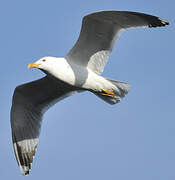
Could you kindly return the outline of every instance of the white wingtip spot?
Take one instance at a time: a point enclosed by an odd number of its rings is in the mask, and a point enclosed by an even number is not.
[[[22,175],[27,176],[29,175],[29,168],[26,166],[22,166],[20,165],[19,167],[22,174]]]
[[[161,22],[163,25],[169,25],[169,22],[168,21],[161,18],[158,18]]]

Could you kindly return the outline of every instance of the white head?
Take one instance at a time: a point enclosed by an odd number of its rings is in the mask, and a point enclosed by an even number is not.
[[[54,66],[54,62],[56,61],[57,63],[59,58],[47,56],[48,57],[44,57],[40,59],[35,62],[28,65],[28,68],[38,68],[42,70],[48,71],[50,68],[50,67]]]

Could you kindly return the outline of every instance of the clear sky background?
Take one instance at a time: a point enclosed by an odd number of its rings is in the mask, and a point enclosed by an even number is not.
[[[86,0],[66,0],[62,1],[56,0],[32,0],[28,1],[20,0],[10,1],[0,1],[0,50],[1,54],[0,67],[0,135],[1,139],[0,148],[0,180],[20,180],[24,179],[33,180],[55,180],[117,180],[175,180],[175,174],[175,61],[175,0]],[[58,103],[45,114],[38,147],[31,173],[29,177],[23,177],[19,171],[12,147],[10,120],[10,110],[13,91],[16,86],[42,77],[43,73],[36,69],[32,70],[27,69],[27,64],[47,55],[60,57],[65,55],[77,40],[80,31],[82,16],[99,10],[129,10],[153,14],[170,21],[171,25],[165,28],[137,29],[128,30],[121,35],[116,45],[104,72],[103,76],[113,79],[128,82],[132,85],[130,92],[120,103],[113,106],[107,104],[92,94],[87,92],[75,95]]]

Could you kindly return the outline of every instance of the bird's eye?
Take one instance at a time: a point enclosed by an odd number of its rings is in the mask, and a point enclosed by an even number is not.
[[[43,59],[42,61],[45,62],[47,60]]]

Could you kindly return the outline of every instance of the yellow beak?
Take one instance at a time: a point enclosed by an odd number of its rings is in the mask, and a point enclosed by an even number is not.
[[[41,64],[34,63],[30,63],[32,64],[28,64],[28,68],[35,68],[39,66]]]

